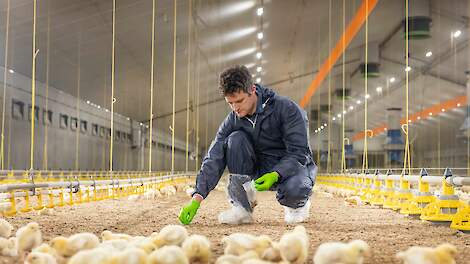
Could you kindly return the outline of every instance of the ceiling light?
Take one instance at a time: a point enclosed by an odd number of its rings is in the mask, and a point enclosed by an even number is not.
[[[370,97],[370,94],[366,94],[365,97],[367,99],[371,98]]]
[[[405,71],[408,72],[412,69],[411,68],[410,66],[406,66]]]
[[[434,114],[431,112],[430,111],[429,116],[432,116]]]
[[[361,104],[361,101],[359,100],[356,101],[357,104]]]
[[[257,35],[257,37],[259,40],[263,39],[264,35],[263,32],[259,32]]]
[[[454,32],[453,35],[454,38],[458,38],[461,34],[462,32],[459,30],[458,30]]]
[[[324,127],[325,126],[321,126],[320,129],[323,129]]]
[[[343,111],[343,114],[346,114],[346,111]]]
[[[104,110],[107,112],[109,112],[109,110],[107,109]]]
[[[262,53],[261,52],[257,52],[256,54],[256,58],[259,59],[262,57]]]
[[[410,123],[413,121],[410,119],[407,121]]]
[[[459,103],[458,102],[457,107],[460,107],[462,105]]]
[[[128,118],[127,116],[127,120],[130,120],[129,116]]]
[[[98,104],[97,108],[100,109],[101,108]]]
[[[88,100],[85,102],[88,104],[90,104],[90,101]]]
[[[353,110],[355,108],[353,106],[349,106],[349,110]]]
[[[392,83],[395,82],[396,78],[395,80],[395,77],[392,77],[388,80]]]
[[[257,10],[257,14],[258,16],[262,16],[264,12],[264,11],[263,7],[259,7]]]
[[[430,57],[434,54],[430,51],[427,51],[425,55],[426,57]]]
[[[337,117],[340,118],[341,118],[341,114],[337,114]]]
[[[336,119],[336,117],[333,117],[332,120],[335,121]]]
[[[316,134],[318,131],[318,129],[316,129],[315,132]]]
[[[261,78],[259,76],[257,79],[256,77],[256,82],[259,83],[261,82]]]
[[[327,123],[324,123],[324,127],[327,127]]]
[[[422,118],[419,116],[416,118],[419,120]]]
[[[376,89],[377,92],[380,93],[382,92],[382,87],[380,86],[379,85]]]
[[[256,72],[261,72],[262,71],[262,67],[260,66],[258,66],[256,70],[258,71]]]
[[[12,73],[16,72],[12,69],[9,69],[10,74],[11,73]]]

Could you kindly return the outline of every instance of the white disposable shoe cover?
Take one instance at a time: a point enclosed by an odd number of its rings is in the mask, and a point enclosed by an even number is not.
[[[295,209],[288,207],[284,206],[285,212],[285,222],[288,224],[294,224],[301,223],[307,220],[309,216],[310,206],[311,206],[310,199],[308,199],[304,206]]]
[[[219,214],[218,219],[219,223],[226,224],[231,224],[235,225],[248,223],[252,223],[253,221],[252,214],[246,210],[241,206],[232,206],[232,208],[222,212]]]

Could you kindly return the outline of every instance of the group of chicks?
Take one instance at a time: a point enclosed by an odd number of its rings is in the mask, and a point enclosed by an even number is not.
[[[175,195],[179,190],[185,191],[185,193],[189,196],[191,196],[194,191],[194,188],[186,184],[182,184],[174,185],[169,184],[159,189],[152,189],[147,191],[141,195],[137,194],[130,195],[128,198],[129,201],[136,201],[142,199],[142,198],[146,200],[152,200],[158,198],[158,197]]]
[[[208,238],[197,234],[189,235],[185,227],[178,225],[168,225],[148,236],[133,236],[126,234],[116,233],[106,230],[101,233],[101,239],[93,233],[78,233],[68,237],[60,236],[54,238],[48,243],[43,243],[41,230],[38,223],[32,222],[18,229],[14,237],[10,237],[15,229],[5,220],[0,218],[0,256],[17,257],[26,264],[171,264],[210,263],[212,256],[212,245]],[[282,235],[278,242],[265,235],[257,236],[245,233],[234,233],[223,238],[224,254],[216,259],[216,264],[266,264],[270,263],[287,264],[300,264],[309,262],[309,237],[305,228],[300,225]],[[312,260],[313,264],[362,264],[365,258],[371,255],[371,249],[365,241],[359,240],[354,240],[348,243],[330,242],[321,244],[317,249]],[[443,244],[434,248],[414,246],[395,255],[405,264],[455,264],[454,256],[457,252],[456,247],[450,244]]]

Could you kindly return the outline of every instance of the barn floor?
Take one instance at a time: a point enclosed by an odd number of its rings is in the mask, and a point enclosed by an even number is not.
[[[459,248],[457,263],[466,263],[470,258],[470,234],[464,234],[451,229],[447,226],[437,225],[409,218],[392,211],[368,206],[353,207],[345,205],[342,198],[327,198],[314,196],[312,202],[311,217],[305,225],[310,235],[310,252],[311,258],[319,244],[329,241],[348,241],[352,239],[363,239],[371,245],[374,254],[364,263],[399,263],[394,257],[395,253],[408,247],[414,245],[434,246],[444,242],[451,242]],[[72,208],[68,207],[56,209],[53,215],[39,215],[32,213],[20,214],[13,219],[8,219],[16,228],[31,221],[36,221],[42,226],[43,236],[46,241],[58,235],[68,235],[79,232],[93,232],[99,235],[104,229],[135,235],[148,235],[168,224],[178,224],[177,215],[181,206],[189,199],[183,192],[177,195],[163,198],[159,201],[140,200],[132,202],[124,198],[120,200],[112,200],[78,205]],[[289,227],[283,222],[283,208],[276,202],[274,193],[261,193],[258,197],[259,204],[255,212],[255,224],[236,226],[219,225],[217,221],[217,214],[228,207],[224,193],[220,191],[213,191],[201,207],[192,225],[188,226],[188,232],[202,234],[208,237],[213,244],[215,255],[214,259],[223,253],[223,246],[220,241],[223,236],[236,232],[247,232],[259,235],[267,234],[278,240]],[[0,263],[18,263],[17,259],[2,259]]]

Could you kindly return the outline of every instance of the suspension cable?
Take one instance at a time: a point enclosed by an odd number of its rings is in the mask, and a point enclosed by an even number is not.
[[[2,117],[1,144],[0,149],[1,147],[1,154],[0,152],[1,158],[1,169],[4,170],[4,142],[5,120],[5,109],[6,99],[7,79],[8,57],[8,53],[9,35],[10,13],[10,0],[8,0],[7,3],[7,13],[6,26],[5,47],[4,69],[3,88],[3,96]]]
[[[364,86],[365,94],[364,117],[364,128],[365,134],[364,141],[363,160],[362,169],[362,173],[365,173],[368,168],[368,148],[367,143],[368,136],[367,119],[368,115],[367,110],[368,103],[367,99],[368,89],[368,38],[368,16],[366,16],[365,21],[365,60],[364,65],[365,79]],[[366,10],[366,14],[368,14],[368,1],[366,0],[365,3]]]
[[[177,28],[176,30],[177,22],[177,1],[174,1],[174,9],[173,40],[173,96],[172,117],[172,124],[171,129],[172,137],[171,162],[171,172],[173,175],[174,171],[174,163],[175,159],[174,155],[175,147],[175,107],[176,85],[176,36]]]
[[[31,93],[31,134],[30,157],[30,170],[34,170],[34,144],[35,112],[36,114],[35,107],[35,91],[36,69],[36,58],[39,50],[36,50],[36,30],[37,8],[37,0],[33,0],[33,28],[32,51],[32,70]]]
[[[153,108],[154,86],[154,66],[155,60],[154,62],[155,54],[155,9],[156,5],[155,0],[153,0],[152,7],[152,21],[151,44],[151,62],[150,85],[150,119],[149,124],[150,128],[149,137],[149,162],[148,160],[149,166],[148,168],[149,176],[152,170],[152,148],[153,126]]]
[[[111,128],[110,149],[109,166],[109,170],[112,177],[113,167],[113,152],[114,130],[114,104],[116,100],[114,96],[115,80],[115,27],[116,21],[115,23],[116,11],[116,0],[113,0],[112,22],[112,63],[111,68],[112,66],[111,73]]]

